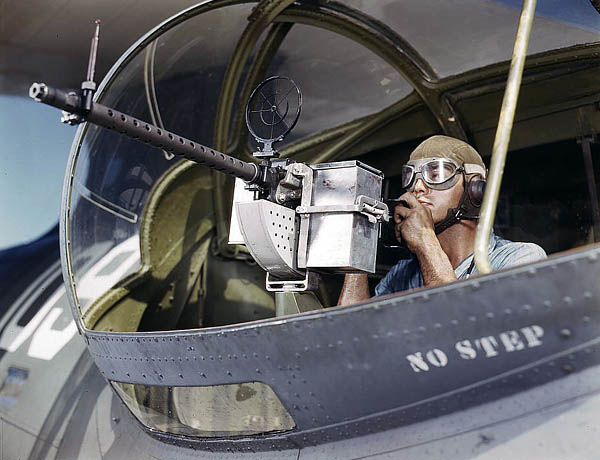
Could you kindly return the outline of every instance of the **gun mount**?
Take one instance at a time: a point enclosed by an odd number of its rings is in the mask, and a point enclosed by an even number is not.
[[[33,83],[28,94],[35,100],[63,110],[63,122],[74,125],[85,121],[114,131],[172,154],[237,178],[229,243],[244,243],[260,266],[267,272],[266,286],[269,291],[276,291],[276,304],[291,303],[282,299],[284,294],[296,293],[292,308],[277,308],[279,315],[314,308],[318,303],[301,291],[313,291],[318,287],[318,271],[375,271],[377,245],[381,222],[389,220],[388,208],[381,200],[382,172],[356,161],[347,161],[312,165],[277,159],[278,155],[272,148],[273,143],[280,140],[294,127],[300,114],[301,93],[293,81],[285,77],[269,77],[255,89],[246,107],[246,118],[249,131],[265,146],[253,155],[261,160],[260,164],[246,162],[94,101],[93,69],[98,38],[98,23],[93,39],[87,80],[83,82],[81,91],[65,91],[40,83]],[[306,298],[299,303],[298,297]]]

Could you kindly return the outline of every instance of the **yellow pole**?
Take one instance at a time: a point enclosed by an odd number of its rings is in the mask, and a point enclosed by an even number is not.
[[[514,46],[510,69],[501,109],[500,117],[494,143],[489,173],[474,244],[474,257],[477,268],[480,273],[491,273],[488,249],[504,168],[521,82],[531,28],[535,12],[536,0],[524,0],[521,16]]]

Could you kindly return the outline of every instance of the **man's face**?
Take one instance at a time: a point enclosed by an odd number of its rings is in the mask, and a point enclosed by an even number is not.
[[[462,196],[464,188],[463,179],[459,180],[455,185],[448,189],[444,190],[434,190],[428,187],[426,183],[419,177],[415,183],[413,193],[419,202],[425,207],[431,211],[434,224],[441,222],[447,215],[448,209],[456,208]]]

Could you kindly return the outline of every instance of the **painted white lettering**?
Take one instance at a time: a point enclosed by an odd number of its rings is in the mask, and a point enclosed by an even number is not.
[[[28,352],[28,356],[39,359],[50,360],[75,336],[77,329],[74,321],[70,318],[67,326],[60,330],[55,329],[52,327],[56,321],[64,311],[62,308],[53,308],[40,325],[33,335]]]
[[[544,334],[543,328],[537,325],[533,325],[520,329],[522,333],[527,341],[527,344],[529,348],[538,346],[542,344],[541,338]]]
[[[499,334],[500,339],[505,348],[507,352],[511,352],[524,349],[525,346],[519,335],[517,331],[511,330]]]
[[[475,341],[476,346],[480,348],[485,352],[486,358],[494,357],[498,355],[496,348],[498,347],[498,343],[494,336],[489,336],[487,337],[483,337]]]
[[[65,294],[65,290],[62,285],[44,304],[21,331],[8,347],[9,352],[14,352],[29,338],[54,306]]]
[[[447,365],[448,359],[446,355],[443,351],[436,348],[427,352],[426,355],[427,360],[433,365],[437,367],[443,367]]]
[[[83,304],[87,301],[95,300],[109,288],[137,267],[140,263],[139,244],[139,237],[136,235],[127,239],[112,249],[86,272],[84,276],[78,281],[77,290],[80,301]],[[125,257],[125,259],[114,266],[114,262],[121,257]]]
[[[459,354],[462,359],[472,359],[476,358],[477,354],[470,341],[471,340],[464,340],[456,343],[455,347]]]
[[[417,352],[417,353],[405,356],[411,366],[414,372],[428,371],[429,367],[423,358],[421,352]]]

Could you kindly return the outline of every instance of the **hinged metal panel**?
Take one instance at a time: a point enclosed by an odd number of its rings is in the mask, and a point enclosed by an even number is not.
[[[258,200],[253,202],[241,203],[235,203],[239,222],[239,226],[249,251],[260,266],[274,276],[285,278],[304,278],[304,274],[297,271],[295,258],[297,239],[297,230],[296,214],[294,210],[265,200]]]
[[[379,224],[370,222],[368,217],[357,212],[346,213],[321,213],[311,214],[309,218],[306,268],[328,268],[345,270],[375,272],[375,266]],[[314,171],[312,193],[310,206],[355,205],[359,196],[363,195],[377,200],[381,198],[382,173],[372,168],[355,161],[336,162],[311,166]]]

